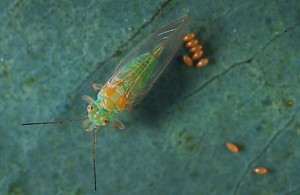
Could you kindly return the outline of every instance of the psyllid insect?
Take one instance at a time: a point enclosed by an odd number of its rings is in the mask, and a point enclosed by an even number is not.
[[[188,16],[183,16],[161,27],[153,33],[146,39],[133,49],[119,64],[107,82],[103,86],[97,83],[93,84],[93,88],[98,92],[96,101],[87,95],[82,98],[90,104],[87,107],[87,115],[81,118],[60,121],[25,123],[21,125],[55,124],[58,124],[81,120],[85,120],[82,126],[89,132],[94,131],[93,156],[94,170],[94,178],[95,192],[96,190],[96,135],[97,131],[101,126],[105,126],[110,123],[122,129],[124,128],[124,124],[115,118],[115,117],[123,111],[132,107],[141,101],[142,98],[147,94],[159,77],[178,49],[182,39],[185,27],[189,18]]]

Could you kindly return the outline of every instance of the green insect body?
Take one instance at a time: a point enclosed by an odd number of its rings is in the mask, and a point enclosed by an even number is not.
[[[123,88],[125,91],[133,84],[134,86],[131,91],[131,93],[136,94],[140,90],[146,86],[150,79],[152,73],[156,65],[155,60],[156,56],[152,53],[148,53],[138,57],[132,61],[126,66],[125,67],[124,72],[120,72],[120,77],[119,79],[124,81],[124,85]]]
[[[131,61],[114,77],[110,81],[106,83],[98,93],[97,98],[94,102],[90,102],[90,104],[87,109],[88,113],[88,119],[84,122],[84,127],[87,131],[91,131],[101,125],[105,126],[111,120],[115,121],[115,116],[121,112],[129,105],[128,103],[133,101],[136,96],[148,83],[151,77],[153,71],[156,65],[156,61],[157,51],[152,53],[147,53],[143,55],[139,56]],[[118,120],[118,126],[120,123]]]

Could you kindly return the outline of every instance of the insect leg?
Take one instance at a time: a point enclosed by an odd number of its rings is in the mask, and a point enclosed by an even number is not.
[[[93,159],[94,175],[94,186],[95,192],[97,188],[96,173],[96,137],[97,129],[94,129],[94,136],[93,151]]]
[[[113,128],[117,127],[122,130],[123,129],[125,128],[125,125],[120,121],[116,119],[115,118],[112,125],[112,129]]]
[[[83,98],[82,99],[86,102],[90,104],[94,103],[96,101],[94,99],[89,96],[85,95],[81,97]]]
[[[96,83],[93,82],[92,85],[93,90],[95,90],[97,92],[101,90],[103,86],[102,84]]]

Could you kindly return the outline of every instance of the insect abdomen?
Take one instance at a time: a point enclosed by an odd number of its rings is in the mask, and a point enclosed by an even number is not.
[[[123,80],[124,84],[125,84],[129,85],[125,87],[133,88],[130,90],[134,91],[138,90],[144,87],[148,82],[150,78],[155,67],[155,58],[152,54],[148,53],[140,56],[134,59],[126,65],[122,71],[118,76],[120,80]]]
[[[99,95],[103,97],[103,104],[108,110],[123,111],[126,107],[145,86],[146,86],[150,79],[153,71],[155,67],[155,58],[151,53],[145,54],[138,57],[129,62],[111,81],[107,83],[101,91]]]

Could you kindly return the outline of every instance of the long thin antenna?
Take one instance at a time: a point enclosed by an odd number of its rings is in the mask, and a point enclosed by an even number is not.
[[[96,177],[96,137],[97,129],[95,129],[94,132],[94,137],[93,152],[93,157],[94,171],[94,184],[95,190],[96,192],[96,187],[97,189],[96,184],[97,184]]]
[[[38,122],[24,123],[22,124],[23,126],[28,125],[38,125],[53,124],[57,124],[68,123],[70,122],[83,120],[87,119],[87,116],[83,116],[85,117],[71,119],[58,121],[44,122]]]

